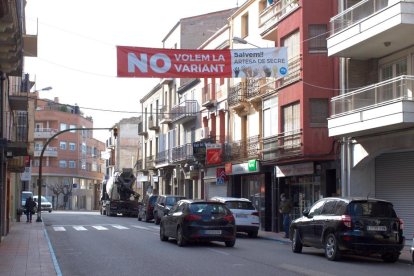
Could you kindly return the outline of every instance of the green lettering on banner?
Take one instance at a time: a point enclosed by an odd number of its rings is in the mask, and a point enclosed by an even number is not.
[[[257,170],[256,161],[257,160],[249,160],[248,163],[248,171],[255,171]]]

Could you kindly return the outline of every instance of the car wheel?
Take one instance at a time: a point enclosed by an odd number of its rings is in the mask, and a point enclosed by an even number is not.
[[[162,224],[160,227],[160,240],[163,241],[168,241],[169,237],[165,235],[165,230]]]
[[[384,262],[391,263],[395,263],[399,258],[399,254],[397,253],[389,252],[391,253],[386,253],[381,256],[381,258],[382,258]]]
[[[302,251],[302,247],[303,247],[299,233],[300,232],[296,229],[295,228],[293,234],[292,247],[292,251],[295,253],[301,253]]]
[[[340,259],[340,252],[338,246],[337,238],[336,237],[333,233],[329,233],[326,238],[325,241],[325,255],[327,259],[331,261],[335,261]]]
[[[249,238],[257,238],[258,236],[258,231],[253,231],[248,233]]]
[[[47,211],[50,213],[53,211],[51,210]]]
[[[225,241],[225,246],[228,247],[234,247],[236,240],[233,240],[229,241]]]
[[[178,227],[177,232],[177,244],[180,248],[181,247],[185,246],[186,242],[184,236],[183,237],[183,232],[181,227]]]

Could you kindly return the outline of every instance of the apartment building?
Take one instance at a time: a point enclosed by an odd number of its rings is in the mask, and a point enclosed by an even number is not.
[[[167,194],[180,194],[190,198],[199,198],[204,197],[204,189],[199,162],[193,157],[193,143],[197,141],[197,135],[200,131],[202,124],[200,111],[201,93],[203,82],[199,79],[161,79],[148,94],[140,100],[143,114],[138,133],[143,137],[143,157],[139,171],[144,175],[140,177],[145,192],[150,193],[157,192]],[[233,10],[226,10],[180,19],[177,23],[162,40],[163,48],[176,49],[196,49],[216,31],[226,25],[228,17],[232,14]]]
[[[53,204],[54,208],[60,208],[76,210],[94,210],[98,205],[100,184],[104,178],[105,170],[105,165],[102,155],[106,144],[92,137],[93,119],[84,115],[78,106],[73,106],[59,103],[59,98],[53,100],[37,99],[37,104],[35,114],[34,139],[34,156],[32,162],[32,172],[31,183],[33,190],[37,194],[37,182],[39,175],[41,153],[45,145],[42,163],[42,195],[46,196]],[[38,98],[38,93],[34,92],[32,97]],[[66,131],[53,138],[52,137],[62,131]],[[69,129],[77,129],[67,131]]]
[[[336,1],[319,1],[283,0],[275,1],[251,0],[246,2],[230,17],[232,48],[273,47],[287,47],[288,73],[284,78],[272,78],[256,77],[254,72],[245,72],[250,77],[231,79],[228,95],[228,104],[230,111],[230,132],[231,140],[228,150],[229,160],[225,165],[225,171],[229,178],[230,195],[250,198],[260,212],[261,228],[267,231],[281,231],[280,217],[276,212],[281,192],[285,193],[294,203],[293,217],[299,217],[303,210],[320,198],[341,193],[337,179],[337,146],[335,140],[328,136],[327,118],[329,117],[329,100],[338,92],[337,61],[327,56],[326,38],[329,30],[329,21],[336,11]]]
[[[392,202],[398,215],[405,221],[404,232],[409,234],[414,233],[414,215],[412,211],[414,207],[414,173],[412,169],[414,164],[413,118],[412,114],[413,104],[414,36],[413,13],[414,5],[413,1],[395,0],[371,0],[355,1],[345,0],[340,2],[338,12],[330,19],[330,34],[328,40],[328,56],[341,57],[340,74],[341,94],[331,100],[331,115],[328,122],[329,134],[342,142],[341,161],[343,195],[383,198]]]
[[[17,211],[21,204],[20,197],[24,182],[20,176],[26,169],[29,158],[33,151],[30,140],[32,131],[30,123],[31,113],[33,107],[33,103],[28,96],[30,90],[33,84],[29,80],[29,75],[24,74],[24,56],[37,56],[37,35],[27,35],[25,32],[25,16],[24,9],[25,1],[21,0],[11,0],[9,1],[0,1],[0,78],[0,102],[2,111],[0,115],[0,187],[0,243],[3,237],[8,234],[11,222],[16,219]]]

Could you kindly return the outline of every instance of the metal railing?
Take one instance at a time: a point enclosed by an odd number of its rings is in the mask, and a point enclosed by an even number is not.
[[[362,20],[384,8],[389,5],[390,0],[363,0],[352,6],[334,17],[330,19],[331,31],[331,35],[341,31],[354,24]],[[400,2],[405,0],[399,0]],[[396,2],[396,0],[393,1]]]
[[[147,170],[151,169],[155,169],[155,162],[154,162],[155,160],[154,155],[152,155],[145,158],[145,169]]]
[[[246,90],[247,86],[245,82],[241,82],[231,87],[230,88],[229,94],[228,97],[228,102],[229,106],[235,106],[241,103],[246,101],[246,95],[247,91]]]
[[[193,117],[197,115],[198,109],[198,102],[195,100],[187,100],[175,106],[171,109],[171,120],[176,121],[186,117]]]
[[[192,143],[187,143],[187,144],[172,148],[172,162],[181,162],[189,160],[193,160],[193,148]]]
[[[293,11],[299,5],[298,0],[294,0],[286,1],[278,0],[280,1],[276,1],[271,5],[264,10],[259,16],[259,27],[264,26],[262,25],[267,24],[270,26],[272,26],[278,23],[281,19],[285,17]],[[269,23],[271,22],[272,24]]]
[[[233,160],[244,160],[256,158],[258,157],[258,151],[259,135],[255,135],[257,136],[252,136],[246,139],[244,139],[236,141],[230,143],[225,146],[225,159],[226,161]]]
[[[162,151],[156,153],[155,162],[156,165],[161,164],[169,163],[170,159],[170,149]]]
[[[414,76],[403,75],[398,77],[355,90],[351,92],[331,98],[332,117],[342,114],[350,113],[398,101],[405,100],[413,101]]]
[[[274,160],[278,160],[289,157],[301,155],[302,153],[302,138],[303,134],[301,128],[296,130],[288,131],[274,136],[263,138],[263,142],[262,159],[264,161]]]

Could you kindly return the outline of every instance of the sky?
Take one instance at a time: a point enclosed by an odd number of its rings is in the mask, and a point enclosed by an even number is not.
[[[158,48],[162,48],[162,40],[180,19],[207,13],[241,6],[246,0],[148,0],[27,0],[26,11],[26,34],[38,34],[38,56],[25,58],[25,71],[36,84],[32,91],[52,86],[52,90],[39,92],[41,98],[52,99],[58,97],[60,103],[79,106],[86,116],[92,116],[95,128],[109,128],[122,119],[138,116],[140,111],[139,100],[156,85],[159,79],[116,78],[116,46],[136,46]],[[94,137],[104,142],[111,134],[107,131],[94,131]]]

